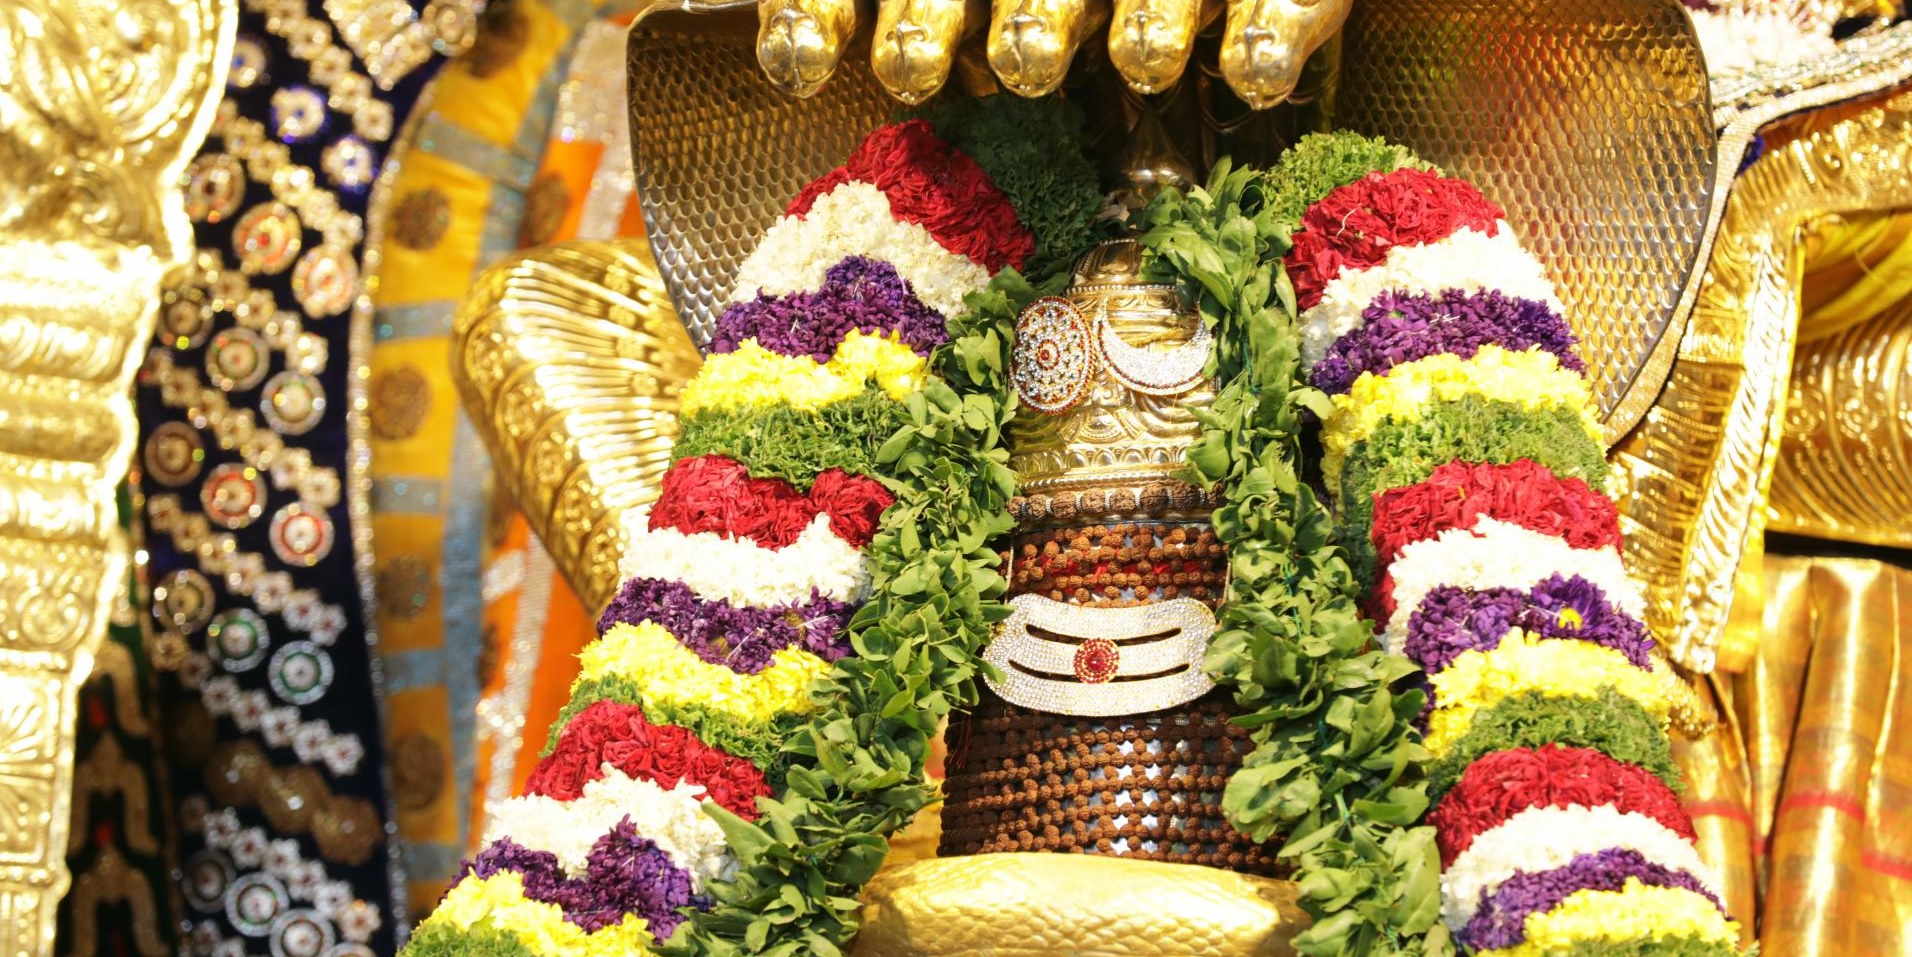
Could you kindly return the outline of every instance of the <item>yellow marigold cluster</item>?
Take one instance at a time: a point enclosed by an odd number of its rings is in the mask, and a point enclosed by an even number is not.
[[[681,414],[687,416],[706,410],[732,410],[782,405],[809,412],[856,396],[872,381],[898,402],[923,387],[927,376],[927,361],[897,339],[897,334],[873,335],[854,330],[847,334],[826,364],[807,356],[788,356],[769,351],[750,338],[732,352],[714,355],[706,359],[697,376],[682,389]]]
[[[1708,943],[1731,944],[1738,940],[1738,925],[1721,914],[1713,902],[1691,890],[1644,885],[1638,878],[1629,878],[1620,892],[1585,890],[1574,893],[1549,912],[1531,914],[1525,919],[1525,941],[1514,947],[1483,951],[1479,957],[1540,957],[1567,952],[1579,942],[1602,941],[1622,944],[1635,941],[1700,940]]]
[[[1468,731],[1477,712],[1516,694],[1531,691],[1558,698],[1593,698],[1605,686],[1638,703],[1664,725],[1669,708],[1664,681],[1656,672],[1637,667],[1620,651],[1587,642],[1551,639],[1518,630],[1507,635],[1492,651],[1467,651],[1431,678],[1435,711],[1430,715],[1426,746],[1440,757]]]
[[[1496,345],[1484,345],[1471,359],[1443,353],[1396,366],[1383,375],[1364,373],[1357,378],[1348,393],[1333,397],[1334,409],[1322,427],[1323,471],[1330,488],[1338,488],[1343,463],[1351,448],[1388,420],[1416,420],[1430,404],[1472,395],[1533,410],[1557,406],[1578,410],[1590,436],[1599,439],[1602,435],[1587,381],[1578,373],[1561,367],[1555,354],[1538,347],[1514,353]]]
[[[538,957],[639,957],[650,954],[653,938],[643,918],[629,914],[619,923],[590,933],[565,920],[561,907],[525,898],[521,876],[508,870],[484,879],[469,877],[452,888],[422,926],[449,924],[463,930],[480,921],[489,921],[491,925],[514,936]]]
[[[637,624],[619,623],[582,651],[580,680],[619,675],[644,689],[645,697],[663,704],[693,703],[743,722],[763,723],[786,713],[809,713],[814,707],[807,692],[813,682],[830,669],[830,664],[811,652],[789,647],[773,653],[771,666],[756,674],[744,674],[702,660],[658,624],[647,622]]]

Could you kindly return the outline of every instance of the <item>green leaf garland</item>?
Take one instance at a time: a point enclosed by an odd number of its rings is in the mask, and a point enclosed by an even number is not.
[[[1391,689],[1417,669],[1404,659],[1374,650],[1371,627],[1356,610],[1357,583],[1335,541],[1334,517],[1298,472],[1304,412],[1324,413],[1328,400],[1301,380],[1294,292],[1281,266],[1300,208],[1381,164],[1399,165],[1400,156],[1356,137],[1325,137],[1284,161],[1310,171],[1305,184],[1277,168],[1261,172],[1218,165],[1205,188],[1163,194],[1140,215],[1152,277],[1177,283],[1197,303],[1217,342],[1212,369],[1221,389],[1187,458],[1197,482],[1222,486],[1224,503],[1213,516],[1218,537],[1229,546],[1230,584],[1207,660],[1208,670],[1231,688],[1256,745],[1225,789],[1224,808],[1234,826],[1257,839],[1284,838],[1280,854],[1294,865],[1302,905],[1315,922],[1294,940],[1299,953],[1343,957],[1453,954],[1453,944],[1439,918],[1439,862],[1432,828],[1412,826],[1428,806],[1419,768],[1429,757],[1412,728],[1425,694]]]
[[[787,792],[781,800],[760,802],[764,814],[753,823],[716,810],[741,865],[733,881],[711,885],[712,909],[696,913],[662,950],[671,955],[837,956],[858,928],[858,892],[887,854],[887,838],[935,797],[923,771],[933,738],[952,709],[973,705],[980,653],[993,625],[1007,617],[1006,584],[991,542],[1012,529],[1006,505],[1015,488],[1003,436],[1014,408],[1006,375],[1015,318],[1031,300],[1063,289],[1068,274],[1057,272],[1036,284],[1006,270],[984,291],[967,297],[968,313],[951,323],[952,341],[935,352],[931,361],[941,378],[906,401],[907,422],[878,450],[877,458],[898,501],[887,510],[868,551],[873,594],[849,624],[856,655],[839,660],[814,692],[823,709],[784,748],[797,759],[785,770]]]

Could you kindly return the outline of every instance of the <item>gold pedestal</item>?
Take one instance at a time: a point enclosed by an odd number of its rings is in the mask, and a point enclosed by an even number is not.
[[[882,870],[864,890],[864,925],[851,948],[854,957],[1047,957],[1059,954],[1092,954],[1098,957],[1290,957],[1293,937],[1308,924],[1292,883],[1213,868],[1075,854],[1011,853],[931,859]]]

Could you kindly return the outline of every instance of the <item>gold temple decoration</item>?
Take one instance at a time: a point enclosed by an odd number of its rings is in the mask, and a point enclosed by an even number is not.
[[[1066,303],[1075,309],[1082,323],[1080,343],[1057,342],[1066,359],[1082,359],[1081,400],[1050,415],[1021,411],[1010,424],[1011,467],[1017,474],[1020,495],[1028,496],[1087,486],[1108,488],[1166,482],[1182,470],[1185,451],[1202,429],[1194,410],[1207,407],[1215,398],[1212,385],[1199,377],[1207,356],[1208,331],[1175,287],[1140,283],[1141,247],[1130,239],[1097,246],[1078,261]],[[1134,379],[1147,377],[1143,368],[1123,373],[1122,348],[1150,357],[1192,357],[1195,379],[1163,389],[1137,385]],[[1012,377],[1027,398],[1024,379],[1031,373],[1021,354],[1027,338],[1019,327],[1018,357]]]
[[[1912,311],[1912,298],[1905,298],[1872,319],[1827,339],[1801,344],[1794,359],[1781,439],[1771,489],[1769,530],[1898,548],[1912,548]]]
[[[1108,9],[1096,0],[995,0],[987,36],[987,57],[989,66],[1008,89],[1024,97],[1039,97],[1059,89],[1080,46],[1107,23]]]
[[[855,0],[759,0],[760,23],[756,54],[766,76],[780,91],[805,98],[816,92],[836,71],[838,63],[858,27]]]
[[[852,946],[853,957],[1044,957],[1067,953],[1115,957],[1282,957],[1292,954],[1292,939],[1306,923],[1293,883],[1212,868],[1092,855],[1049,853],[1003,853],[925,860],[879,872],[865,890],[864,924]]]
[[[1799,313],[1796,278],[1804,229],[1822,216],[1912,205],[1912,94],[1900,94],[1875,109],[1828,126],[1761,157],[1737,182],[1711,255],[1706,280],[1663,396],[1613,456],[1630,566],[1648,587],[1648,624],[1667,645],[1674,660],[1693,670],[1738,669],[1751,657],[1757,629],[1728,629],[1733,600],[1760,571],[1753,555],[1766,523],[1765,501],[1777,455]]]
[[[126,475],[137,429],[129,390],[145,343],[152,334],[162,278],[187,258],[191,233],[176,180],[206,134],[229,62],[237,7],[231,0],[11,0],[0,6],[0,736],[7,742],[0,763],[0,956],[35,957],[52,952],[56,904],[71,880],[65,866],[73,769],[76,695],[127,581],[132,549],[114,511],[116,490]],[[110,889],[88,886],[81,892],[101,896]]]
[[[947,81],[957,55],[957,46],[967,31],[981,24],[981,5],[979,0],[883,0],[878,7],[870,61],[874,75],[887,91],[906,104],[918,104],[938,92]]]
[[[1287,100],[1295,90],[1306,60],[1340,29],[1354,0],[1229,0],[1220,54],[1220,72],[1232,90],[1254,109],[1267,109]]]
[[[702,362],[666,297],[646,242],[577,242],[539,248],[487,268],[463,301],[454,321],[453,377],[476,428],[493,454],[497,472],[585,605],[594,611],[607,605],[622,582],[618,567],[628,545],[624,518],[656,498],[678,428],[678,394]]]
[[[1180,79],[1194,50],[1196,34],[1220,11],[1217,0],[1115,0],[1108,36],[1108,50],[1111,62],[1133,91],[1144,94],[1161,93],[1171,88]]]

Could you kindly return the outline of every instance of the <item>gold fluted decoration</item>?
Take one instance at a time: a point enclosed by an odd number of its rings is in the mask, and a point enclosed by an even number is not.
[[[958,46],[967,31],[983,19],[984,4],[979,0],[882,0],[878,7],[871,57],[872,72],[888,93],[907,104],[919,104],[943,88],[955,62]]]
[[[1648,586],[1648,622],[1678,662],[1697,670],[1736,669],[1747,661],[1757,640],[1756,627],[1728,627],[1736,594],[1757,594],[1756,557],[1778,443],[1800,310],[1796,281],[1802,231],[1821,216],[1912,204],[1912,93],[1902,95],[1789,143],[1754,163],[1733,189],[1698,298],[1662,397],[1613,456],[1630,565]]]
[[[995,0],[986,40],[988,64],[1007,88],[1024,97],[1041,97],[1059,88],[1080,46],[1107,22],[1108,9],[1101,0]]]
[[[1133,860],[1103,855],[1047,853],[1002,853],[927,860],[881,871],[864,890],[864,924],[853,944],[853,957],[1047,957],[1062,953],[1094,954],[1100,957],[1284,957],[1293,953],[1291,939],[1305,924],[1293,883],[1200,866]]]
[[[760,0],[757,56],[764,73],[779,90],[794,96],[807,97],[818,91],[834,73],[856,31],[857,15],[855,0]]]
[[[56,905],[71,880],[64,861],[70,822],[76,698],[125,582],[132,549],[114,511],[115,490],[125,476],[137,430],[129,391],[143,345],[151,335],[163,275],[186,259],[192,235],[176,180],[205,135],[230,56],[237,6],[230,0],[8,0],[0,5],[0,742],[0,957],[39,957],[52,952]]]
[[[1293,93],[1307,58],[1337,32],[1347,17],[1354,0],[1229,0],[1220,56],[1221,73],[1231,89],[1254,109],[1265,109],[1281,103]]]
[[[1196,34],[1218,7],[1216,0],[1115,0],[1108,38],[1108,49],[1111,62],[1130,87],[1138,93],[1153,94],[1168,90],[1182,75],[1193,52]]]
[[[1912,309],[1912,298],[1903,298],[1877,316],[1832,337],[1801,345],[1795,358],[1770,499],[1769,530],[1900,548],[1912,548]]]
[[[486,269],[463,301],[454,322],[453,379],[504,483],[584,604],[595,611],[607,605],[620,585],[619,562],[628,545],[626,519],[655,499],[678,429],[678,395],[702,360],[670,305],[645,240],[573,242],[531,250]]]

